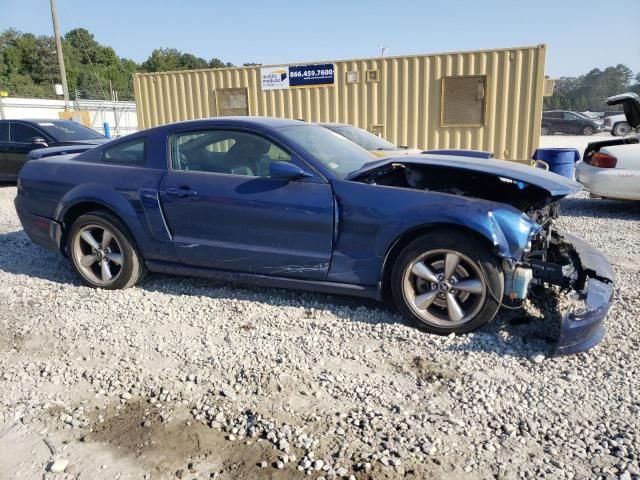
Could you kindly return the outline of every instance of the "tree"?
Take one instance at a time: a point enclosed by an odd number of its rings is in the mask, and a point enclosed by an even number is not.
[[[184,53],[174,48],[160,48],[154,50],[147,60],[142,63],[142,69],[147,72],[155,72],[212,68],[226,68],[234,66],[230,63],[224,63],[221,59],[215,58],[208,62],[204,59],[189,53]]]
[[[235,66],[232,63],[228,62],[226,63],[219,59],[214,57],[210,60],[209,64],[209,68],[230,68]]]
[[[69,91],[72,98],[77,91],[82,98],[111,99],[111,89],[117,91],[120,99],[133,98],[133,74],[142,70],[148,72],[212,68],[225,68],[234,66],[214,57],[211,62],[190,53],[183,53],[176,49],[165,48],[155,49],[145,62],[141,65],[129,59],[119,57],[111,47],[100,44],[90,32],[83,28],[76,28],[66,33],[62,40]],[[50,36],[37,36],[12,29],[8,29],[0,33],[0,88],[9,90],[10,95],[42,97],[55,97],[54,84],[60,82],[54,38]]]
[[[549,109],[560,109],[600,111],[611,108],[606,105],[606,98],[610,96],[630,90],[635,91],[640,89],[640,73],[635,75],[636,85],[630,85],[634,78],[633,73],[626,65],[620,64],[603,69],[595,68],[580,77],[562,77],[556,80],[553,96],[544,98],[544,108]]]

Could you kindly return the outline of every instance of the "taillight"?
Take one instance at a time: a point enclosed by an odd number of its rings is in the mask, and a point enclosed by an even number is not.
[[[617,158],[613,156],[603,153],[597,151],[592,157],[586,161],[593,166],[603,168],[615,168],[617,163]]]

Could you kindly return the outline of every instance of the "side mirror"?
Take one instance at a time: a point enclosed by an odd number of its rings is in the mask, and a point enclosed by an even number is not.
[[[271,178],[278,179],[282,179],[293,180],[299,178],[310,177],[311,175],[293,163],[281,161],[271,161],[269,168],[269,174]]]
[[[37,145],[43,147],[48,147],[48,145],[45,139],[41,137],[32,137],[31,140],[31,144],[33,145]]]

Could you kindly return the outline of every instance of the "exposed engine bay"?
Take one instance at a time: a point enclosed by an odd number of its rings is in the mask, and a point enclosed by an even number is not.
[[[508,204],[530,215],[540,216],[535,212],[547,206],[555,199],[550,198],[547,191],[537,186],[488,173],[461,169],[453,167],[400,163],[390,163],[382,168],[367,173],[356,180],[370,184],[417,189],[483,199]]]

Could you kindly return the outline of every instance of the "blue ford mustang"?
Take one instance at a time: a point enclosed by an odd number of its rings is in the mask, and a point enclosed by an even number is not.
[[[325,128],[299,121],[270,118],[230,117],[177,123],[139,132],[76,155],[42,151],[21,170],[15,206],[25,230],[34,242],[68,256],[75,270],[88,286],[112,289],[134,286],[148,271],[219,278],[276,287],[296,288],[382,299],[388,293],[405,316],[424,331],[440,334],[471,332],[490,321],[504,302],[525,299],[530,289],[555,285],[578,292],[578,305],[563,315],[557,354],[584,350],[596,344],[604,334],[602,322],[611,304],[614,278],[610,265],[594,248],[552,227],[560,199],[581,187],[561,176],[509,162],[443,154],[375,160],[365,150]]]

